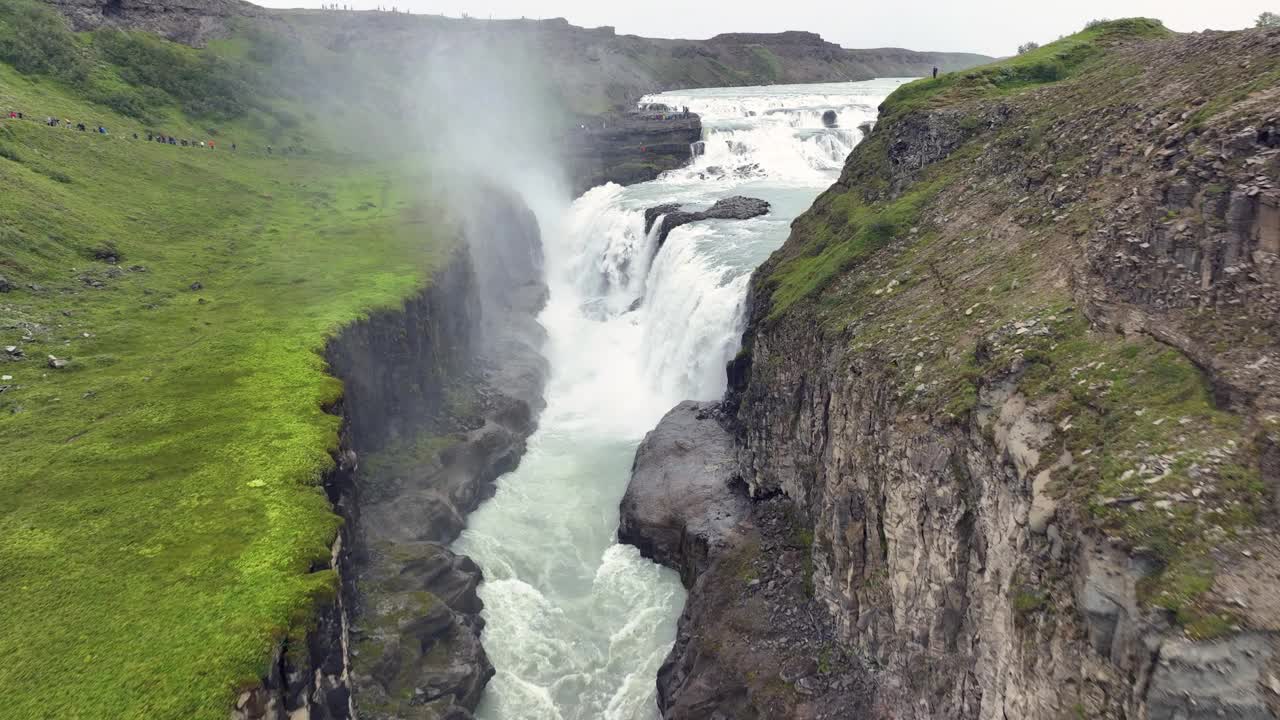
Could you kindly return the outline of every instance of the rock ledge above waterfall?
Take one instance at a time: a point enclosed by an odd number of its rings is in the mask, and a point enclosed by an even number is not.
[[[650,232],[655,223],[661,220],[658,238],[658,246],[662,245],[672,230],[685,224],[710,219],[730,219],[747,220],[767,214],[771,207],[769,202],[761,199],[742,196],[735,196],[719,200],[705,211],[686,211],[681,204],[675,203],[656,206],[645,210],[645,232]]]

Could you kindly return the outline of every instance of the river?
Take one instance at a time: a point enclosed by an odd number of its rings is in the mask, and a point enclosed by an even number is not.
[[[624,188],[612,184],[591,189],[552,219],[542,218],[550,300],[540,319],[547,330],[551,375],[546,392],[547,406],[519,469],[499,479],[496,495],[473,514],[455,549],[474,558],[485,571],[483,643],[497,669],[476,716],[485,720],[653,720],[657,715],[654,677],[672,643],[685,594],[677,575],[640,557],[638,550],[615,542],[619,506],[637,444],[670,408],[684,399],[716,400],[725,390],[724,366],[737,350],[743,323],[743,303],[750,272],[786,239],[790,222],[836,180],[846,156],[862,135],[857,125],[875,118],[877,105],[904,80],[887,79],[856,83],[696,90],[655,95],[644,100],[689,108],[703,117],[705,152],[689,166],[650,182]],[[747,221],[708,221],[676,228],[658,253],[654,236],[644,233],[643,209],[670,201],[700,207],[732,194],[759,197],[773,203],[770,215]],[[835,109],[839,128],[824,128],[822,113]]]

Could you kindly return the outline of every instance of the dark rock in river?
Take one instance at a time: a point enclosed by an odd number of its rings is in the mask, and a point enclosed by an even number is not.
[[[770,209],[770,203],[760,199],[741,196],[733,196],[718,201],[705,211],[684,211],[679,204],[666,204],[647,209],[645,213],[645,229],[647,234],[661,217],[658,239],[659,247],[663,244],[672,230],[688,223],[711,219],[749,219],[767,214]]]
[[[825,128],[838,128],[838,114],[833,110],[827,110],[822,115],[822,122]]]

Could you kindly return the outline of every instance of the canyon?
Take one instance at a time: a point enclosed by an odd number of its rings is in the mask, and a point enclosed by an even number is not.
[[[243,109],[207,132],[251,132],[263,149],[174,162],[119,135],[89,138],[54,127],[0,126],[0,174],[15,187],[6,221],[4,328],[24,333],[1,360],[21,375],[25,353],[117,334],[109,351],[50,359],[45,376],[0,386],[11,429],[35,410],[67,430],[58,452],[86,453],[79,415],[110,420],[123,412],[64,411],[63,396],[90,404],[117,381],[150,398],[152,370],[119,381],[113,368],[176,365],[168,382],[235,360],[207,389],[245,412],[296,402],[307,430],[279,420],[213,448],[231,410],[162,413],[141,402],[160,449],[110,476],[141,493],[129,505],[143,534],[84,545],[146,568],[170,590],[207,582],[226,594],[195,599],[189,628],[166,591],[164,625],[139,601],[120,614],[122,632],[182,636],[181,653],[232,701],[198,696],[152,665],[131,666],[125,685],[120,663],[82,651],[90,673],[60,671],[74,689],[48,705],[25,690],[13,707],[67,713],[97,691],[113,713],[257,720],[595,720],[1044,719],[1183,720],[1280,717],[1280,549],[1274,538],[1280,447],[1280,114],[1280,29],[1177,34],[1148,19],[1107,21],[1002,62],[970,54],[844,49],[812,33],[724,34],[702,41],[644,39],[552,20],[484,21],[378,12],[270,10],[231,0],[50,0],[76,30],[105,42],[132,29],[173,56],[228,64],[227,46],[247,55]],[[165,219],[154,232],[183,243],[170,257],[134,237],[149,219],[130,204],[97,224],[80,220],[107,167],[121,175],[141,157],[197,188],[213,176],[218,222],[244,207],[244,224]],[[189,471],[147,466],[192,452],[168,450],[178,427],[206,437],[226,482],[155,499],[150,483]],[[20,609],[48,604],[35,572],[58,534],[14,513]],[[162,313],[177,349],[120,363],[124,338]],[[76,527],[110,528],[94,482]],[[181,532],[150,528],[160,509],[199,511]],[[117,613],[116,591],[86,595],[87,618]],[[70,147],[88,159],[61,177],[43,163]],[[48,671],[19,655],[22,685],[48,687]],[[387,94],[421,66],[430,92]],[[72,623],[38,642],[96,642]],[[282,111],[265,98],[286,85],[305,112]],[[56,477],[80,482],[93,455],[76,455]],[[27,98],[54,91],[0,66]],[[202,534],[196,550],[178,542],[225,521],[240,534]],[[256,470],[282,458],[298,461],[267,480]],[[307,321],[287,329],[262,308]],[[206,655],[189,649],[235,636]],[[19,426],[32,448],[38,423]],[[433,132],[383,133],[407,124]]]

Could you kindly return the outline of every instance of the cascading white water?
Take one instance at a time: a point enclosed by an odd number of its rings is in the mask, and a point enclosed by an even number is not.
[[[472,556],[484,570],[484,644],[497,670],[477,715],[486,720],[651,720],[656,716],[654,676],[671,644],[684,594],[676,574],[644,560],[634,548],[616,544],[617,513],[637,443],[667,410],[683,399],[715,399],[725,391],[724,367],[738,347],[748,274],[784,240],[790,223],[837,175],[845,156],[861,136],[855,125],[874,118],[876,105],[902,81],[882,80],[863,83],[704,90],[653,96],[645,101],[687,107],[703,116],[706,152],[687,167],[640,186],[600,186],[581,196],[560,218],[542,219],[550,301],[541,318],[548,331],[552,374],[546,391],[548,404],[520,468],[499,480],[496,496],[473,514],[455,549]],[[773,203],[770,215],[747,221],[708,221],[676,228],[658,251],[655,233],[645,233],[643,209],[671,201],[699,207],[736,193],[760,197]],[[825,110],[837,111],[840,128],[823,128]]]

